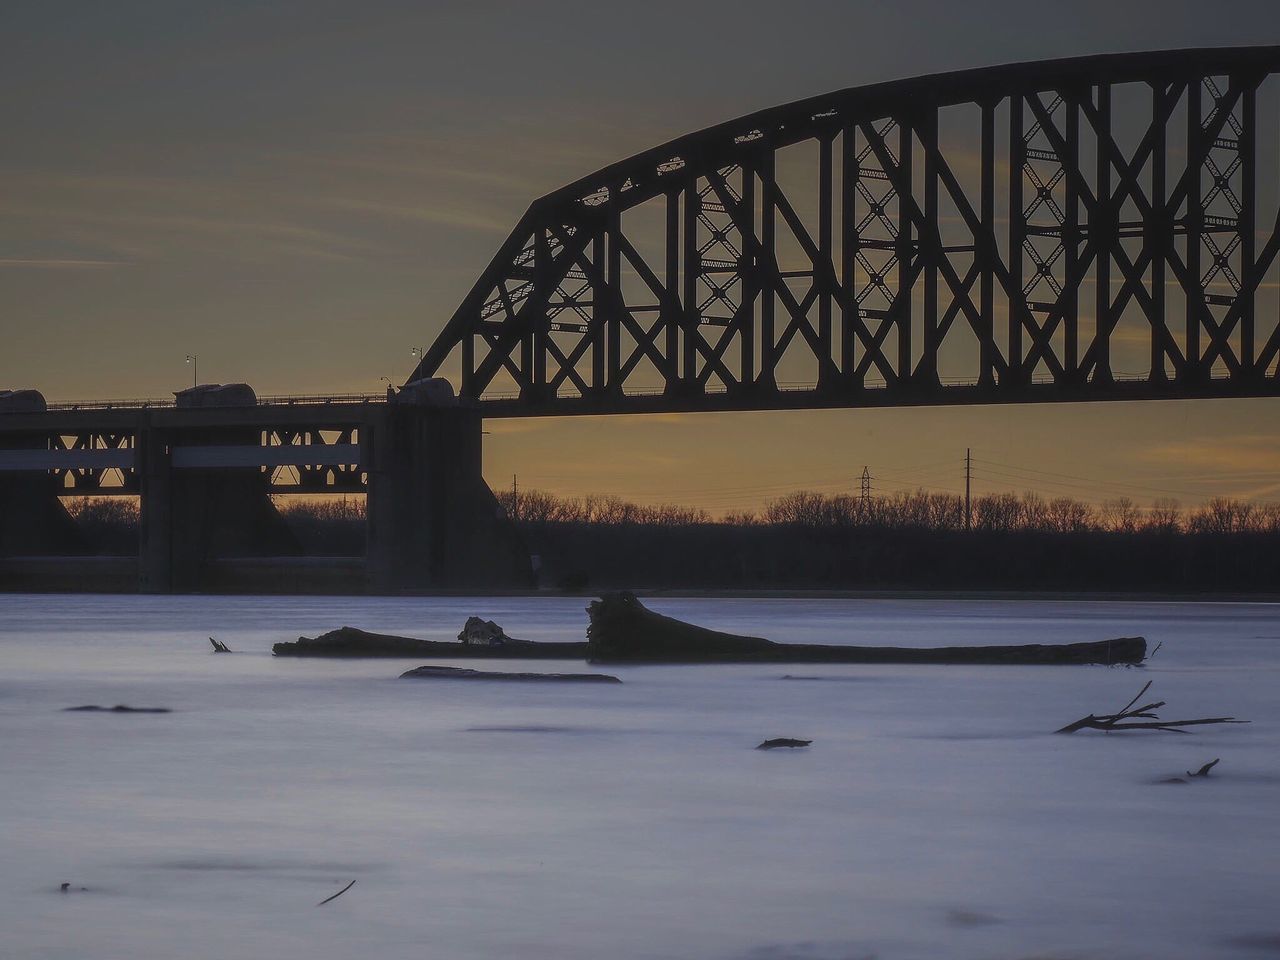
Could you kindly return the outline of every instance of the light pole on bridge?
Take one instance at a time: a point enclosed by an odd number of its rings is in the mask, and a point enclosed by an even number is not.
[[[192,354],[186,354],[185,361],[192,366],[193,376],[192,386],[195,387],[198,385],[198,355]]]

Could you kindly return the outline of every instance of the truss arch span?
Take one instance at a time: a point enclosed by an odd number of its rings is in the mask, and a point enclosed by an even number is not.
[[[453,373],[490,416],[1280,394],[1280,200],[1277,196],[1280,46],[1111,55],[986,68],[853,88],[765,110],[682,137],[602,169],[534,202],[419,364],[413,378]]]

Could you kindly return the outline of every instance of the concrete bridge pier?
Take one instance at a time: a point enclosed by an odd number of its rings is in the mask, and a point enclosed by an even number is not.
[[[86,552],[86,543],[74,520],[67,512],[57,496],[57,478],[44,467],[29,471],[0,471],[0,556],[74,555]],[[0,394],[0,413],[43,413],[48,409],[43,395],[35,390],[2,390]],[[0,451],[45,451],[48,447],[47,437],[42,433],[0,435]]]
[[[181,413],[193,409],[226,406],[252,406],[257,400],[248,384],[201,386],[178,393],[175,417],[154,416],[139,430],[137,440],[141,495],[139,589],[145,592],[186,592],[207,586],[206,562],[216,557],[299,556],[301,548],[270,499],[270,476],[257,465],[238,465],[238,451],[260,446],[260,431],[254,427],[195,427]],[[222,457],[218,448],[229,448]]]
[[[389,592],[430,587],[523,587],[533,583],[528,551],[482,477],[482,420],[477,406],[458,403],[445,381],[423,381],[407,385],[386,405],[374,411],[362,437],[363,461],[367,466],[367,574],[371,590]]]

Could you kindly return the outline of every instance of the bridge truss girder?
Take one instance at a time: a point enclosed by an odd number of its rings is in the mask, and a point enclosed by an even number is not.
[[[1259,218],[1259,92],[1280,66],[1280,47],[1109,56],[994,68],[853,89],[761,112],[666,144],[598,172],[534,203],[425,356],[413,378],[458,370],[463,397],[481,400],[487,416],[703,409],[750,409],[1023,400],[1280,394],[1280,327],[1275,306],[1259,316],[1259,292],[1279,268],[1280,218]],[[1122,377],[1115,368],[1119,348],[1130,365],[1140,355],[1142,373]],[[1275,151],[1275,103],[1264,114],[1267,146]],[[1273,153],[1264,168],[1273,185],[1280,165]]]
[[[356,425],[337,423],[302,427],[290,425],[265,428],[256,432],[258,443],[227,448],[235,464],[217,464],[219,468],[255,469],[266,477],[272,494],[363,494],[367,487],[367,470],[361,450],[361,428]],[[0,475],[29,469],[47,472],[53,477],[53,491],[60,497],[138,496],[140,492],[138,430],[127,428],[105,429],[89,427],[33,435],[26,449],[6,456],[19,459],[11,463],[0,450]],[[219,448],[194,443],[196,450],[215,459]],[[22,458],[30,460],[33,465],[25,465]],[[185,446],[175,449],[190,452]]]

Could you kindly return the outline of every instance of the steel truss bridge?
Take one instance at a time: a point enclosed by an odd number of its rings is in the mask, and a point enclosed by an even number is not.
[[[384,412],[386,395],[331,397],[260,397],[254,406],[182,410],[171,401],[144,400],[50,405],[47,411],[35,413],[0,413],[0,473],[49,472],[58,496],[136,496],[142,492],[144,468],[144,436],[155,427],[172,432],[190,431],[211,422],[220,430],[235,430],[235,443],[222,439],[213,444],[190,440],[172,450],[170,468],[181,471],[253,468],[263,474],[268,492],[281,494],[364,493],[368,485],[368,465],[372,460],[367,437],[372,419]]]
[[[1111,55],[972,70],[849,89],[769,109],[671,141],[590,175],[533,203],[410,378],[460,374],[461,396],[479,401],[486,417],[967,403],[1265,396],[1280,395],[1277,188],[1280,46]]]

